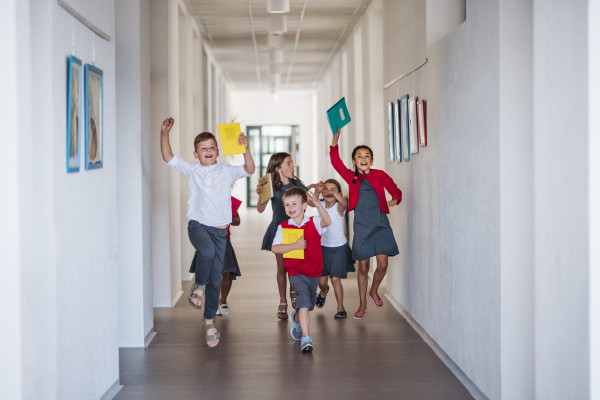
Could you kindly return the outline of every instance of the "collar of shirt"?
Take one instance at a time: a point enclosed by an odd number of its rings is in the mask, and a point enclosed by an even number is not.
[[[301,224],[299,225],[298,226],[293,218],[290,218],[289,220],[289,224],[297,227],[301,227],[307,223],[310,219],[310,217],[306,215],[305,214]]]

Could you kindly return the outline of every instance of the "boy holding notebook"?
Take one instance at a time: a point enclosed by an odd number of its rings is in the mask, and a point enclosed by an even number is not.
[[[284,254],[284,266],[289,275],[290,283],[296,290],[296,307],[289,316],[292,323],[291,334],[294,340],[301,340],[301,352],[313,351],[312,340],[309,335],[309,311],[313,310],[316,303],[316,292],[319,278],[322,274],[323,264],[321,245],[321,237],[327,226],[331,224],[330,216],[315,196],[298,187],[292,187],[287,190],[282,198],[285,210],[290,219],[280,224],[275,235],[271,249],[274,254]],[[308,195],[319,210],[321,218],[305,216],[308,199]],[[301,250],[300,254],[287,254],[296,250]]]

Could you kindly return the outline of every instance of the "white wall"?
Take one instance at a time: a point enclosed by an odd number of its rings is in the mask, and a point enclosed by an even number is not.
[[[149,99],[150,87],[149,38],[150,34],[149,17],[149,3],[138,0],[129,0],[116,3],[116,31],[117,129],[117,183],[118,247],[119,285],[119,346],[124,347],[144,347],[146,336],[153,330],[151,240],[151,189],[150,184],[151,174],[149,162],[150,156],[150,114]]]

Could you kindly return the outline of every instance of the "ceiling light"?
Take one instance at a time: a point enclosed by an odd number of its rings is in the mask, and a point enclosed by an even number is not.
[[[277,14],[272,14],[268,16],[268,32],[271,33],[281,34],[287,32],[287,19],[285,15]]]
[[[272,74],[281,74],[281,63],[276,63],[278,64],[269,64],[269,73]]]
[[[269,33],[267,39],[268,48],[281,49],[284,47],[284,36],[283,34],[279,34]]]
[[[286,13],[290,11],[290,7],[289,0],[268,0],[267,3],[267,12],[272,13]]]
[[[271,49],[269,51],[269,63],[272,64],[279,64],[283,63],[283,50]]]

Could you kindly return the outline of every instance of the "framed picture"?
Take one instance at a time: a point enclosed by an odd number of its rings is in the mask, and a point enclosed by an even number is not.
[[[408,101],[408,117],[409,125],[410,149],[410,154],[417,154],[419,151],[418,130],[417,125],[417,106],[416,108],[417,101],[416,97],[411,97]]]
[[[394,134],[394,128],[393,105],[393,101],[387,104],[388,127],[388,133],[389,153],[388,151],[389,157],[389,161],[395,161]]]
[[[408,95],[404,95],[399,99],[400,105],[400,123],[401,127],[400,132],[402,144],[402,155],[403,161],[410,161],[410,142],[409,129],[408,122],[409,124],[408,115]]]
[[[400,124],[401,124],[399,108],[400,108],[400,100],[396,100],[393,104],[394,118],[394,131],[395,153],[395,158],[394,156],[396,162],[402,162],[402,141],[400,131]]]
[[[80,107],[81,71],[82,61],[71,55],[68,60],[68,80],[67,103],[67,124],[66,147],[66,163],[67,173],[78,172],[80,168],[80,159],[79,155],[80,143],[80,131],[79,127],[80,113]]]
[[[425,100],[421,100],[417,102],[418,129],[419,137],[419,145],[423,147],[427,146],[426,118],[425,111],[426,105]]]
[[[85,128],[86,140],[85,144],[86,148],[85,153],[86,170],[101,168],[103,165],[103,71],[91,65],[85,64]]]

